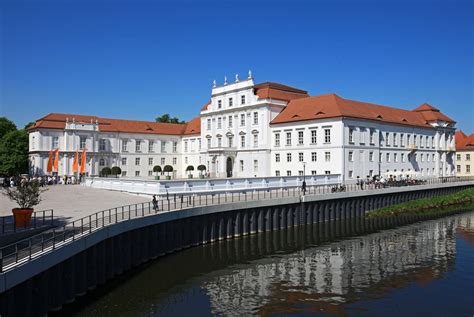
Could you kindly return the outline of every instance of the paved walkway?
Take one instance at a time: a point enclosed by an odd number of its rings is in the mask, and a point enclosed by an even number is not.
[[[78,219],[98,211],[123,205],[147,202],[151,199],[136,195],[114,191],[98,189],[77,185],[56,185],[54,186],[49,186],[47,191],[42,194],[42,201],[39,205],[34,207],[37,210],[54,209],[54,217],[64,217],[66,221],[71,220]],[[8,216],[12,215],[11,210],[17,206],[4,195],[0,195],[0,216]]]

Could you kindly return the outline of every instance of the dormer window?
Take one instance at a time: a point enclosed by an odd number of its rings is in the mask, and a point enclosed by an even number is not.
[[[218,100],[218,109],[221,109],[222,107],[222,100]]]
[[[233,105],[233,98],[229,98],[228,100],[229,104],[229,107],[232,107]]]
[[[246,100],[245,95],[242,95],[241,98],[241,103],[243,106],[246,102]]]

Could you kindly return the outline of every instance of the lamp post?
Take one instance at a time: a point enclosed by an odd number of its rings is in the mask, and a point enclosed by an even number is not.
[[[306,188],[305,175],[306,174],[305,171],[306,162],[303,161],[302,164],[303,162],[303,181],[302,188],[303,194],[304,196],[306,192]]]

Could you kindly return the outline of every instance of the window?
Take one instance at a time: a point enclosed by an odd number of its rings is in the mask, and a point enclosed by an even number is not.
[[[135,171],[135,176],[138,177],[140,176],[140,171]]]
[[[373,177],[373,173],[374,175],[373,171],[374,170],[369,170],[369,177]]]
[[[241,146],[242,148],[245,147],[245,142],[246,144],[245,140],[245,136],[243,134],[241,137]]]
[[[173,153],[176,153],[177,152],[177,148],[178,142],[174,141],[173,144]]]
[[[291,153],[287,153],[287,162],[291,162],[292,158],[292,154]]]
[[[435,143],[434,136],[431,137],[431,142],[432,148],[435,148]]]
[[[246,102],[246,100],[245,95],[242,95],[241,98],[241,103],[243,106]]]
[[[379,162],[382,162],[382,153],[379,152]]]
[[[161,151],[162,153],[166,153],[166,141],[161,141]]]
[[[154,159],[150,157],[149,159],[148,157],[148,165],[153,165],[153,163]]]
[[[403,148],[405,145],[405,137],[403,133],[401,133],[400,136],[400,144]]]
[[[229,117],[228,115],[228,127],[231,128],[232,128],[233,124],[233,120],[232,122],[233,118],[231,114]]]
[[[280,176],[280,171],[278,170],[275,171],[275,176]]]
[[[372,162],[374,161],[374,152],[369,152],[369,161]]]
[[[233,105],[233,98],[232,97],[228,99],[229,107],[232,107]]]
[[[291,174],[292,174],[290,170],[287,170],[287,176],[291,176]]]
[[[366,142],[366,129],[364,128],[360,128],[360,130],[359,137],[360,135],[359,143],[361,144],[365,144]]]
[[[122,158],[121,161],[122,165],[127,165],[127,158]]]
[[[230,136],[228,138],[228,147],[233,147],[233,138],[234,137]]]
[[[420,147],[424,147],[424,141],[423,136],[420,136]]]
[[[370,144],[374,144],[375,142],[374,138],[375,132],[373,129],[370,129],[370,133],[369,136],[370,140]]]
[[[149,153],[153,153],[154,151],[154,141],[149,140],[148,143],[148,151]]]
[[[348,173],[349,177],[349,178],[353,178],[353,171],[351,170],[349,170],[349,175]]]
[[[185,164],[188,164],[188,157],[185,157]]]
[[[471,159],[470,155],[471,154],[466,154],[466,161],[470,161],[470,157]]]
[[[329,129],[324,129],[325,133],[325,143],[331,143],[331,130]]]
[[[394,133],[393,136],[393,142],[394,146],[398,146],[397,133]]]
[[[175,157],[173,157],[172,162],[173,165],[176,165],[177,163],[177,158]]]
[[[291,145],[291,132],[287,132],[286,135],[286,144],[287,146]]]
[[[315,170],[311,170],[311,175],[317,175],[317,171]]]
[[[140,165],[140,158],[135,158],[135,165]]]
[[[353,155],[353,151],[349,151],[348,156],[348,160],[351,162],[353,162],[354,159]]]
[[[153,171],[151,170],[148,171],[148,176],[153,176]]]
[[[303,145],[304,141],[304,131],[298,131],[298,143],[299,145]]]
[[[457,166],[457,173],[461,173],[461,165],[457,165],[456,168]]]
[[[424,155],[422,154],[420,154],[420,161],[423,162],[424,160]]]
[[[299,170],[298,173],[299,176],[303,176],[304,175],[304,171],[303,170]]]
[[[220,117],[218,117],[218,121],[217,128],[220,129],[222,128],[222,118]]]
[[[398,157],[397,153],[394,153],[394,162],[398,162]]]
[[[299,162],[303,162],[304,160],[304,155],[302,152],[298,153],[299,161]]]
[[[128,174],[127,173],[126,171],[122,171],[121,176],[124,177]]]
[[[243,172],[244,170],[244,161],[242,160],[240,160],[239,164],[240,162],[240,171]]]
[[[201,147],[201,139],[198,139],[198,148],[200,151]]]
[[[253,124],[256,125],[258,124],[258,112],[254,112],[253,115]]]
[[[218,109],[221,109],[222,107],[222,100],[218,100]]]
[[[311,155],[311,160],[314,162],[318,161],[317,160],[317,152],[312,152]]]
[[[86,148],[86,137],[80,137],[80,149],[82,150]]]
[[[432,157],[432,162],[435,162],[435,155],[433,152]]]
[[[211,119],[207,119],[207,130],[211,130]]]
[[[328,162],[330,161],[331,157],[331,153],[329,152],[325,152],[325,161]]]
[[[401,155],[401,161],[404,162],[405,162],[405,155],[403,152]]]
[[[456,156],[456,160],[461,160],[461,154],[457,154]]]
[[[241,126],[245,126],[245,114],[241,114],[240,119],[240,124]]]
[[[258,160],[254,160],[254,168],[253,169],[255,173],[258,172]]]
[[[407,144],[410,145],[411,145],[411,135],[408,134],[407,137]]]
[[[218,137],[217,140],[217,147],[220,148],[222,147],[222,137]]]
[[[349,128],[349,143],[352,143],[350,144],[354,143],[354,130],[353,128]]]
[[[311,144],[317,144],[317,130],[311,130]]]
[[[386,146],[390,146],[390,141],[389,136],[390,136],[388,132],[387,131],[385,138],[385,144]]]
[[[105,151],[106,149],[106,140],[104,139],[100,139],[99,142],[99,150],[101,151]]]
[[[165,158],[161,158],[161,165],[165,165],[165,160],[166,162]]]
[[[390,153],[386,153],[386,162],[390,162]]]
[[[325,175],[329,175],[332,173],[328,170],[326,170],[325,173]]]
[[[188,152],[188,141],[184,141],[184,152]]]
[[[280,162],[280,155],[281,154],[277,153],[275,155],[275,162]]]
[[[466,165],[466,173],[470,173],[471,169],[470,171],[470,165]]]
[[[105,166],[105,161],[102,157],[99,161],[99,166]]]
[[[280,145],[280,135],[279,133],[275,133],[275,147],[279,147]]]
[[[52,148],[55,149],[59,147],[59,137],[52,137]],[[81,136],[81,140],[82,142],[82,138]],[[83,149],[83,147],[80,148]]]
[[[136,146],[135,151],[137,152],[141,152],[141,142],[140,140],[136,140]]]
[[[258,134],[254,134],[253,137],[253,145],[254,147],[258,147]]]
[[[212,139],[211,138],[207,138],[207,148],[211,148],[212,146]]]

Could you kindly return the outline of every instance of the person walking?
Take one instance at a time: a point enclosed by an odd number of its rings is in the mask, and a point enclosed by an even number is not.
[[[153,209],[156,213],[158,210],[158,202],[156,198],[156,195],[153,195],[152,203],[153,205]]]

